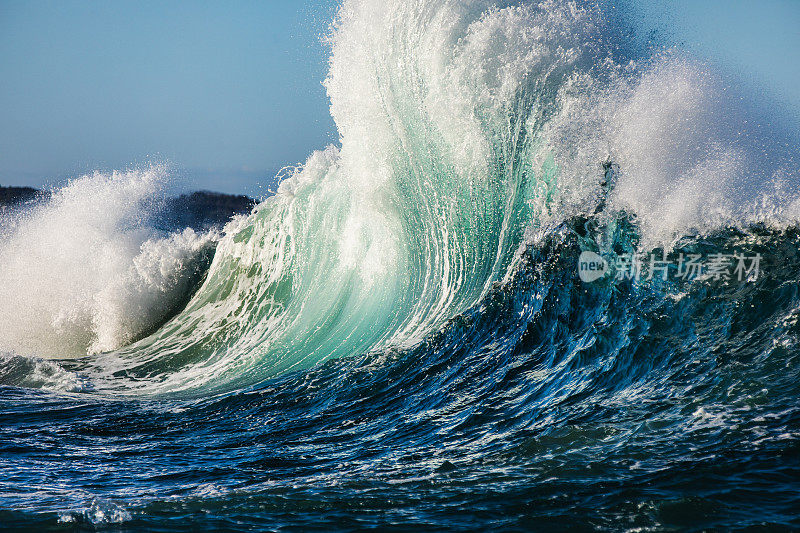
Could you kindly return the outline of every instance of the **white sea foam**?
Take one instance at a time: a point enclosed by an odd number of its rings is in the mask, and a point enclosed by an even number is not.
[[[74,393],[91,391],[92,387],[90,381],[86,378],[62,368],[57,362],[31,357],[18,356],[0,352],[0,385],[42,389],[60,392]]]
[[[211,239],[211,235],[199,235],[189,229],[167,236],[150,225],[149,201],[158,195],[165,178],[165,169],[152,167],[145,170],[94,174],[79,178],[54,193],[50,201],[18,216],[0,240],[0,349],[23,355],[65,358],[115,349],[128,343],[157,325],[185,294],[187,279],[183,274]]]

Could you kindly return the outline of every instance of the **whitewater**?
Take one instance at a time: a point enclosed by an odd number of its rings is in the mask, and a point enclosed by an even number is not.
[[[418,0],[392,3],[344,0],[332,25],[327,90],[340,140],[285,171],[277,191],[247,215],[207,232],[162,226],[156,212],[170,173],[163,164],[78,177],[44,201],[1,221],[0,242],[0,523],[22,528],[81,528],[111,522],[148,529],[366,527],[456,529],[684,529],[800,526],[793,506],[800,494],[798,375],[800,297],[798,132],[773,116],[732,77],[675,49],[638,50],[611,9],[593,3]],[[608,258],[621,254],[761,254],[763,275],[756,280],[607,279],[590,285],[578,279],[578,256],[588,250]],[[52,478],[67,465],[75,472]]]

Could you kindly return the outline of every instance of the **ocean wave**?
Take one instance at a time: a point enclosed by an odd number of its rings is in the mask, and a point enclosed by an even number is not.
[[[547,0],[536,2],[344,0],[333,27],[328,92],[341,143],[316,152],[300,167],[287,169],[277,193],[215,235],[152,234],[139,202],[153,193],[153,171],[83,177],[13,228],[0,246],[0,347],[41,355],[98,352],[90,356],[53,362],[16,354],[0,356],[0,478],[1,521],[13,527],[120,524],[127,529],[341,529],[376,528],[462,530],[684,530],[797,527],[800,353],[800,240],[796,133],[773,128],[723,75],[677,51],[632,51],[613,15],[593,3]],[[612,270],[588,283],[579,277],[581,256],[588,253],[604,266],[615,258],[760,258],[758,273],[651,276]],[[210,246],[215,249],[209,269],[192,267]],[[69,487],[52,475],[65,471]]]
[[[288,171],[275,196],[267,199],[248,217],[227,225],[204,281],[183,310],[148,337],[192,287],[191,265],[216,237],[187,233],[158,238],[132,219],[141,213],[140,200],[152,194],[158,169],[112,177],[98,175],[75,182],[13,234],[3,275],[25,290],[8,290],[6,349],[42,355],[97,353],[80,367],[102,386],[128,393],[234,389],[343,356],[414,347],[483,300],[496,284],[510,282],[520,265],[520,251],[534,245],[571,217],[591,216],[607,226],[624,213],[639,251],[673,247],[683,237],[760,223],[776,229],[791,227],[797,219],[797,163],[783,133],[760,126],[752,109],[731,96],[722,77],[709,66],[670,51],[646,57],[620,46],[620,32],[601,6],[551,0],[534,3],[430,0],[386,5],[364,0],[344,1],[329,36],[332,52],[326,84],[341,143],[311,155],[304,165]],[[110,215],[84,199],[100,195],[115,208]],[[48,264],[44,256],[60,257],[58,264]]]

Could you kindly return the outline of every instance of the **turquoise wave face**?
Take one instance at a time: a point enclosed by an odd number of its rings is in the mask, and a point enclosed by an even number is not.
[[[575,38],[563,36],[562,29],[584,30],[588,13],[563,7],[516,7],[492,13],[478,4],[456,8],[448,3],[398,6],[373,19],[371,4],[353,2],[343,5],[333,39],[333,57],[327,85],[341,136],[341,149],[332,147],[312,155],[302,168],[291,170],[275,196],[266,200],[248,219],[229,226],[219,244],[207,280],[186,309],[156,334],[117,353],[97,358],[113,374],[123,365],[127,374],[154,383],[162,390],[252,383],[291,369],[305,368],[333,357],[412,346],[481,299],[493,283],[503,281],[537,209],[546,209],[557,186],[553,159],[535,160],[545,148],[538,135],[545,107],[552,104],[553,92],[577,59],[573,51],[562,49]],[[370,29],[369,39],[383,37],[385,32],[413,31],[413,35],[377,43],[366,58],[360,49],[365,23]],[[491,68],[499,57],[515,69],[500,76],[473,70]],[[404,19],[417,17],[431,9],[438,14],[414,29]],[[556,24],[544,38],[527,32]],[[498,33],[509,30],[513,33],[506,42],[497,42]],[[460,31],[468,34],[462,45],[452,46]]]

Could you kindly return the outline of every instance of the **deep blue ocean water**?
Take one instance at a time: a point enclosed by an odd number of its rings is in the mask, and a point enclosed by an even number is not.
[[[505,530],[623,530],[793,529],[798,527],[797,503],[800,497],[800,412],[798,408],[798,281],[797,233],[749,235],[729,234],[688,246],[715,248],[740,239],[753,240],[752,251],[780,253],[778,260],[765,260],[763,280],[746,285],[706,282],[670,288],[625,282],[605,287],[586,285],[575,277],[581,235],[563,228],[546,245],[526,253],[526,265],[511,283],[496,287],[479,307],[465,312],[413,350],[359,355],[288,374],[249,388],[202,399],[110,399],[87,394],[65,395],[6,386],[0,389],[1,522],[5,530],[153,530],[157,531],[358,529]],[[668,297],[678,291],[686,291],[680,300]]]

